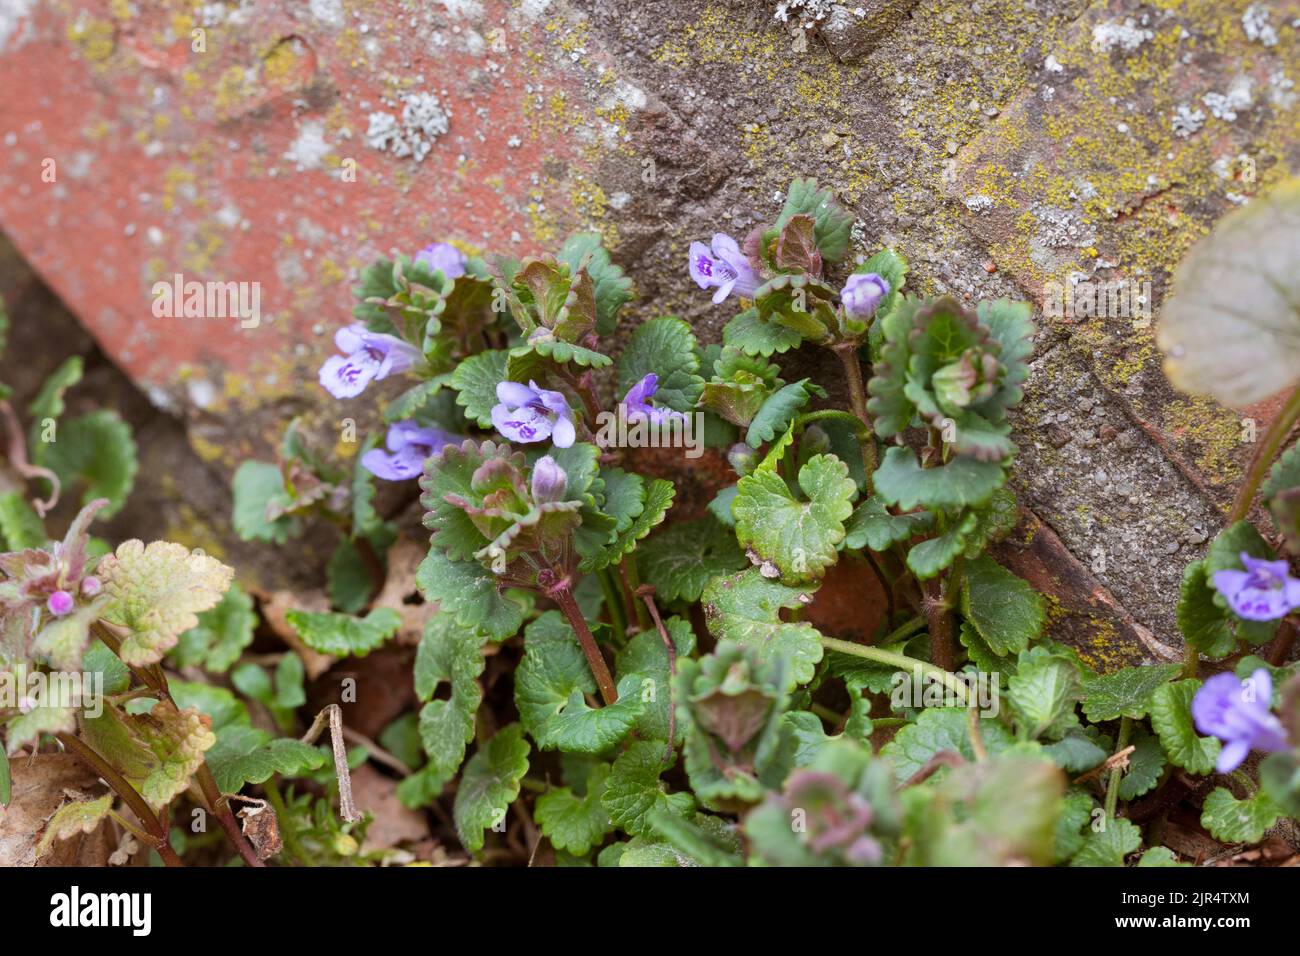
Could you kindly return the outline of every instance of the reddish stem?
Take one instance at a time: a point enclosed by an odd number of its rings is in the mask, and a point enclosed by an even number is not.
[[[607,665],[591,631],[586,622],[573,596],[569,578],[565,576],[559,583],[548,588],[547,593],[557,604],[569,623],[577,637],[598,685],[605,704],[610,705],[616,702],[618,698],[616,687]]]

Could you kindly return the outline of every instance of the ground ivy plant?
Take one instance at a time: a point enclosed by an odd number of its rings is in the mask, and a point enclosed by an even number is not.
[[[1047,634],[1044,598],[990,553],[1017,523],[1010,418],[1021,399],[1035,332],[1027,303],[919,295],[908,288],[908,263],[891,249],[850,262],[852,217],[815,181],[795,180],[776,219],[740,239],[721,234],[690,245],[686,275],[720,307],[739,304],[716,343],[673,315],[624,322],[632,284],[593,234],[573,235],[553,256],[482,259],[446,242],[372,264],[361,276],[353,322],[339,329],[318,381],[355,421],[377,421],[370,435],[344,435],[349,461],[299,421],[288,427],[276,462],[245,461],[235,476],[234,527],[243,538],[283,547],[316,520],[339,529],[328,571],[329,610],[292,610],[284,617],[305,654],[359,658],[400,639],[404,616],[378,597],[398,570],[396,541],[422,534],[415,585],[427,608],[411,675],[419,712],[398,717],[380,738],[401,771],[400,800],[445,816],[465,852],[488,861],[514,829],[538,833],[559,865],[1177,865],[1161,838],[1164,816],[1182,800],[1201,807],[1204,828],[1225,843],[1252,842],[1300,801],[1300,686],[1281,663],[1279,621],[1300,606],[1300,588],[1274,544],[1300,541],[1300,457],[1286,452],[1263,485],[1277,541],[1238,519],[1188,573],[1179,613],[1188,661],[1099,672]],[[287,734],[302,703],[302,661],[290,652],[270,670],[245,656],[251,604],[220,562],[165,543],[127,542],[92,566],[82,541],[93,503],[62,544],[1,557],[10,666],[69,671],[91,662],[115,675],[106,722],[89,728],[58,706],[8,715],[8,748],[35,747],[50,734],[95,766],[142,823],[131,825],[170,862],[161,816],[187,786],[219,817],[243,857],[309,865],[354,860],[364,820],[341,822],[311,793],[280,795],[279,780],[331,773],[319,748],[251,726],[240,698],[262,704]],[[695,517],[675,517],[676,486],[647,466],[636,433],[699,438],[734,476]],[[876,634],[848,639],[814,625],[829,570],[842,562],[883,605]],[[244,847],[225,800],[240,791],[278,819],[284,839]],[[115,810],[112,799],[69,810],[60,833]],[[1238,768],[1252,750],[1271,752],[1255,779]],[[163,666],[189,666],[213,679],[178,683]],[[1236,665],[1200,683],[1202,657]],[[1270,641],[1271,661],[1240,654]],[[815,367],[830,374],[796,379],[789,369]],[[417,497],[423,529],[404,516]]]

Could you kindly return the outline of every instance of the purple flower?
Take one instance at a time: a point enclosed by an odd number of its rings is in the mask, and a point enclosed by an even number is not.
[[[426,247],[417,253],[414,261],[425,266],[431,271],[441,271],[446,278],[453,280],[465,274],[466,256],[453,245],[443,242],[437,242]]]
[[[567,400],[562,393],[538,388],[535,382],[530,380],[528,386],[509,381],[498,383],[496,391],[500,403],[491,409],[492,421],[497,430],[509,440],[524,443],[543,441],[550,437],[556,447],[567,448],[573,444],[576,434]]]
[[[531,482],[531,492],[533,500],[537,505],[561,501],[567,489],[567,475],[551,456],[547,455],[539,459],[533,467]]]
[[[1225,743],[1215,768],[1221,773],[1229,773],[1241,764],[1252,749],[1268,752],[1288,749],[1289,745],[1281,722],[1270,710],[1272,698],[1272,681],[1268,671],[1260,667],[1245,681],[1239,681],[1232,673],[1220,673],[1209,678],[1192,699],[1191,709],[1196,727],[1202,733],[1220,738]]]
[[[863,320],[874,314],[880,303],[890,291],[890,285],[883,277],[874,273],[856,273],[849,276],[840,294],[845,311],[850,315]]]
[[[319,375],[320,384],[336,398],[351,398],[361,394],[372,380],[379,381],[391,374],[406,371],[420,356],[420,351],[393,335],[370,332],[362,324],[354,324],[337,330],[334,343],[344,355],[331,356],[321,367]]]
[[[436,428],[421,428],[414,421],[404,420],[390,426],[386,441],[390,454],[376,448],[366,452],[361,461],[364,467],[379,478],[390,481],[408,480],[421,474],[424,460],[442,449],[446,444],[459,441],[461,437]]]
[[[1214,587],[1224,596],[1232,610],[1241,618],[1252,621],[1268,621],[1280,618],[1300,607],[1300,580],[1289,577],[1287,562],[1283,560],[1271,561],[1255,558],[1243,551],[1240,556],[1246,571],[1232,569],[1217,571],[1212,575]]]
[[[64,616],[70,613],[74,607],[74,600],[71,594],[63,590],[57,590],[50,594],[47,602],[47,606],[50,613],[56,616]]]
[[[99,594],[102,587],[102,583],[98,577],[92,575],[84,578],[81,583],[81,590],[83,595],[87,597],[93,597]]]
[[[719,304],[733,292],[744,298],[752,298],[761,284],[761,280],[734,239],[727,235],[719,233],[712,237],[711,249],[700,242],[691,243],[689,254],[689,272],[701,289],[717,288],[712,301]]]
[[[669,409],[652,406],[648,403],[658,390],[658,378],[656,373],[649,373],[631,387],[621,403],[626,409],[626,418],[630,422],[644,417],[654,424],[661,424],[674,418],[685,419],[685,414]]]

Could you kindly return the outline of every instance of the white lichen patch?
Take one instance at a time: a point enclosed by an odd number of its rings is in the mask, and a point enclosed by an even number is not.
[[[1276,46],[1279,40],[1278,35],[1270,21],[1270,11],[1261,4],[1256,3],[1248,7],[1241,19],[1243,29],[1248,39],[1261,44],[1266,47]]]
[[[369,116],[369,126],[366,133],[366,145],[373,149],[390,152],[397,158],[410,157],[421,163],[431,150],[433,142],[449,130],[449,115],[436,95],[431,93],[409,93],[402,97],[403,107],[400,118],[388,112],[372,112]]]
[[[1216,119],[1232,122],[1237,119],[1238,113],[1250,108],[1253,104],[1252,80],[1248,76],[1240,75],[1233,80],[1226,93],[1211,92],[1202,97],[1202,101]]]
[[[1185,104],[1180,104],[1175,111],[1172,122],[1172,127],[1175,134],[1180,137],[1187,138],[1199,131],[1206,120],[1206,114],[1199,109],[1195,109]]]
[[[294,163],[299,171],[319,169],[325,157],[331,152],[332,148],[325,138],[324,124],[317,121],[309,121],[302,125],[297,136],[284,155],[284,159]]]
[[[309,0],[309,11],[311,16],[324,25],[329,27],[336,28],[342,27],[345,19],[342,0]]]
[[[21,44],[25,38],[21,30],[26,19],[30,15],[33,5],[33,0],[0,0],[0,50],[4,49],[12,38],[17,37],[18,41],[15,46]]]
[[[1115,49],[1128,53],[1135,51],[1144,43],[1153,38],[1154,34],[1136,23],[1133,18],[1126,18],[1122,23],[1117,20],[1106,21],[1094,27],[1093,31],[1092,48],[1094,52],[1108,53]]]
[[[779,0],[774,13],[774,20],[783,23],[796,22],[805,29],[809,29],[816,23],[830,16],[836,4],[835,0]]]

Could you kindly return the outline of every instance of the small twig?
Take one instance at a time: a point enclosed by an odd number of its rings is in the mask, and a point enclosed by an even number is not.
[[[917,771],[903,784],[904,789],[921,783],[925,781],[942,767],[946,766],[955,768],[965,765],[966,760],[953,750],[944,750],[933,755],[922,768]]]
[[[25,478],[43,478],[51,483],[51,493],[48,500],[35,499],[31,504],[41,518],[57,505],[60,496],[61,484],[57,474],[46,468],[32,464],[28,461],[26,443],[21,424],[11,405],[6,401],[0,401],[0,414],[2,414],[9,432],[8,457],[10,463],[17,472]]]
[[[1130,756],[1136,749],[1136,745],[1129,745],[1106,758],[1101,764],[1081,774],[1072,780],[1073,784],[1079,784],[1118,768],[1122,770],[1127,768]]]
[[[301,739],[304,744],[314,744],[328,723],[330,731],[335,769],[338,782],[340,801],[340,814],[347,822],[359,822],[364,816],[357,810],[353,798],[345,744],[343,739],[342,716],[341,709],[338,704],[330,704],[318,714],[307,732]]]
[[[404,777],[409,777],[415,772],[396,756],[385,750],[370,738],[354,730],[344,727],[342,731],[345,740],[354,745],[359,745],[365,747],[371,759],[395,771]]]

